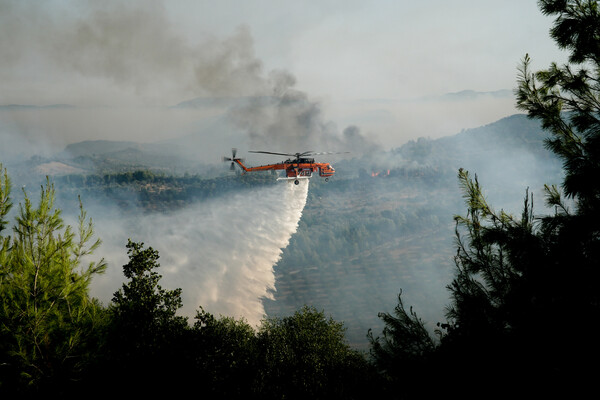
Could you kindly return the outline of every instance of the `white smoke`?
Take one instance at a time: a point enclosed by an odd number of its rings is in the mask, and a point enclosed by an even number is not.
[[[108,301],[124,279],[121,266],[128,261],[125,248],[128,234],[133,241],[141,241],[159,251],[161,267],[156,271],[162,275],[161,286],[166,289],[182,288],[183,305],[182,314],[193,319],[199,306],[214,314],[246,319],[253,326],[258,326],[265,315],[262,298],[272,298],[271,292],[275,290],[275,278],[273,268],[297,227],[307,198],[308,180],[302,180],[298,186],[290,182],[282,182],[272,186],[242,191],[229,196],[194,204],[173,213],[147,215],[142,218],[127,218],[119,220],[105,220],[95,224],[97,233],[103,239],[104,243],[98,253],[104,255],[109,263],[109,270],[93,283],[92,294],[104,301]],[[102,233],[104,229],[113,233],[108,237]]]

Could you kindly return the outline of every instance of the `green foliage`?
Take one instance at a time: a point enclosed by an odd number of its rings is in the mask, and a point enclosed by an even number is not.
[[[423,322],[411,308],[408,313],[404,307],[400,292],[398,296],[398,303],[394,310],[394,315],[387,313],[379,313],[379,317],[383,320],[385,326],[382,332],[382,337],[374,337],[370,329],[368,335],[371,346],[371,355],[378,369],[389,377],[394,380],[409,376],[416,377],[424,373],[423,366],[434,351],[436,345],[426,329]]]
[[[106,267],[104,261],[90,263],[82,268],[83,257],[90,256],[100,243],[99,239],[89,245],[93,235],[92,220],[88,220],[81,204],[78,230],[75,234],[70,226],[65,226],[58,210],[54,208],[55,191],[48,181],[42,189],[39,204],[35,207],[25,192],[14,227],[14,236],[3,238],[0,253],[0,335],[1,339],[0,352],[2,369],[1,382],[3,389],[11,389],[67,384],[80,374],[89,355],[90,343],[96,340],[96,331],[102,323],[102,313],[99,305],[88,296],[89,285],[93,276],[104,271]],[[9,182],[4,171],[4,177],[0,182],[1,199],[0,218],[3,222],[9,203]]]
[[[129,262],[123,266],[124,275],[128,280],[119,291],[115,292],[109,311],[111,322],[107,336],[105,353],[104,368],[110,369],[114,380],[123,385],[132,378],[140,385],[130,389],[139,392],[153,391],[157,392],[176,385],[182,377],[181,373],[186,364],[179,362],[185,359],[183,347],[188,327],[186,318],[176,315],[177,309],[182,306],[181,289],[165,290],[159,284],[161,277],[155,270],[160,267],[158,260],[158,252],[151,247],[144,248],[144,244],[129,240],[127,245]],[[155,380],[158,373],[160,380]]]
[[[92,197],[105,196],[116,201],[124,209],[135,209],[139,207],[144,210],[151,211],[173,210],[191,202],[203,200],[225,194],[235,190],[242,190],[262,185],[270,185],[276,182],[275,177],[270,174],[260,173],[248,174],[240,176],[228,176],[216,178],[207,178],[197,175],[174,176],[157,173],[144,169],[118,173],[95,174],[85,175],[67,175],[57,178],[57,185],[67,194],[76,191],[85,197]]]
[[[554,206],[557,214],[543,219],[542,232],[552,251],[551,265],[561,265],[551,271],[562,276],[555,289],[562,295],[553,297],[566,301],[559,304],[572,304],[571,308],[581,320],[597,314],[599,301],[596,286],[600,278],[598,267],[600,255],[600,145],[600,38],[598,34],[600,25],[600,14],[597,1],[555,1],[546,0],[539,3],[544,14],[557,16],[550,34],[559,46],[569,51],[569,64],[559,67],[554,63],[547,69],[532,74],[529,70],[529,57],[525,56],[518,80],[517,105],[528,112],[528,117],[540,120],[553,136],[547,142],[547,146],[562,159],[565,176],[560,192],[556,186],[547,186],[547,204]],[[561,196],[561,190],[574,204],[574,210],[570,210]]]
[[[254,384],[259,366],[257,342],[254,329],[243,319],[237,320],[231,317],[223,317],[217,318],[200,307],[193,328],[192,337],[194,380],[203,387],[203,392],[209,397],[215,397],[227,399],[245,397],[254,392]]]
[[[158,284],[162,276],[153,270],[160,267],[157,260],[159,256],[157,251],[151,248],[143,249],[143,243],[137,243],[129,240],[127,246],[130,261],[123,267],[124,276],[130,281],[124,284],[121,289],[114,294],[112,310],[116,318],[134,329],[143,331],[154,326],[165,325],[173,319],[180,320],[176,315],[176,310],[182,306],[181,289],[177,289],[170,291],[164,289]],[[130,319],[131,315],[137,318]]]
[[[600,48],[598,45],[598,39],[600,36],[600,14],[598,11],[598,2],[594,0],[540,0],[538,3],[543,14],[548,15],[558,15],[550,32],[551,36],[556,42],[559,48],[568,50],[571,53],[569,59],[571,63],[579,64],[587,61],[591,61],[596,64],[600,64]]]
[[[563,161],[564,181],[560,189],[555,185],[546,185],[546,204],[554,208],[554,215],[536,217],[533,211],[533,197],[526,192],[521,215],[516,217],[502,211],[496,213],[487,202],[476,176],[472,179],[466,170],[459,170],[459,180],[467,209],[466,216],[456,216],[456,276],[448,288],[451,294],[451,303],[446,310],[447,323],[440,324],[440,343],[420,360],[443,369],[439,385],[462,383],[465,378],[493,388],[498,396],[528,389],[540,396],[548,394],[556,395],[560,389],[576,392],[592,389],[591,383],[598,372],[596,361],[600,353],[600,346],[597,340],[582,340],[586,332],[596,332],[600,326],[596,318],[600,313],[598,293],[600,254],[600,106],[600,15],[597,1],[546,0],[538,3],[546,15],[558,15],[551,33],[560,47],[570,51],[570,64],[560,67],[553,63],[549,69],[533,73],[529,72],[530,56],[525,56],[518,75],[517,104],[532,118],[538,119],[552,135],[546,142],[547,147]],[[403,312],[399,318],[386,320],[386,326],[401,333],[401,337],[417,347],[421,342],[420,336],[412,337],[410,329],[415,323],[416,315]],[[562,191],[576,205],[573,212],[562,198]],[[458,393],[468,396],[468,384],[463,384]],[[404,348],[393,349],[392,354],[402,356]],[[378,342],[374,342],[374,351],[380,350]],[[460,361],[460,371],[454,367]]]
[[[456,216],[456,241],[457,253],[455,257],[457,276],[449,287],[454,304],[448,308],[447,316],[454,322],[454,329],[460,327],[470,334],[479,335],[475,330],[484,327],[491,330],[500,329],[508,322],[498,314],[508,293],[515,281],[520,279],[528,266],[533,260],[534,251],[540,247],[533,233],[533,213],[528,196],[526,194],[523,212],[520,221],[502,211],[498,213],[494,212],[483,196],[477,177],[471,179],[467,171],[459,170],[459,179],[468,209],[466,217]],[[466,231],[466,243],[460,231],[460,227]]]
[[[305,306],[291,316],[282,318],[273,317],[263,321],[258,333],[258,341],[261,354],[259,384],[260,392],[267,398],[355,398],[363,394],[356,385],[365,384],[368,368],[366,362],[362,355],[350,348],[345,341],[343,324],[325,316],[314,308]]]
[[[6,217],[8,213],[12,207],[12,203],[10,199],[11,183],[10,179],[7,172],[0,162],[0,173],[2,174],[0,177],[0,235],[5,228],[7,224]]]
[[[568,315],[576,321],[586,321],[589,316],[598,314],[598,298],[595,286],[598,281],[598,239],[590,238],[588,228],[579,218],[571,219],[556,187],[547,186],[547,203],[557,206],[555,215],[541,218],[533,216],[533,198],[526,193],[520,219],[502,212],[495,213],[485,200],[476,177],[472,180],[466,171],[461,170],[458,175],[465,194],[468,211],[466,217],[456,216],[456,276],[449,286],[452,302],[447,309],[448,322],[442,326],[448,331],[443,336],[434,358],[449,365],[454,360],[461,359],[466,367],[461,371],[480,381],[492,384],[500,381],[507,382],[503,388],[509,391],[518,387],[532,389],[548,380],[567,383],[565,387],[570,387],[574,381],[590,375],[589,364],[598,354],[598,344],[580,342],[581,328],[574,324],[561,323],[544,330],[549,321]],[[459,379],[459,375],[451,373],[446,376],[449,380]],[[588,362],[577,360],[585,352]]]
[[[589,202],[597,202],[600,192],[600,184],[597,177],[600,172],[600,121],[597,114],[600,109],[600,55],[599,36],[600,16],[597,1],[566,1],[547,0],[539,2],[543,12],[548,15],[558,15],[550,34],[560,47],[570,51],[570,64],[562,66],[552,63],[548,69],[533,73],[529,70],[530,58],[526,55],[519,70],[517,96],[517,106],[528,113],[529,118],[539,119],[545,128],[551,132],[553,137],[547,141],[547,146],[563,160],[565,173],[563,188],[567,196],[578,199],[579,207],[588,207]]]
[[[181,289],[165,290],[160,285],[158,252],[142,243],[127,241],[129,262],[122,267],[127,282],[115,293],[111,304],[106,308],[87,296],[91,277],[107,268],[103,261],[81,265],[98,246],[99,240],[87,246],[92,239],[92,224],[80,204],[79,228],[75,232],[63,223],[60,210],[54,206],[55,188],[48,183],[42,190],[39,207],[34,207],[26,193],[14,230],[14,237],[0,237],[3,245],[0,251],[0,391],[4,394],[19,392],[70,396],[91,390],[97,395],[114,394],[116,387],[120,395],[184,395],[198,389],[205,398],[294,398],[308,396],[314,398],[357,398],[367,389],[375,390],[376,376],[364,357],[345,343],[343,324],[308,306],[288,318],[265,320],[258,333],[245,321],[227,317],[217,318],[200,308],[193,327],[188,326],[186,318],[176,315],[181,305]],[[0,220],[4,226],[10,203],[10,181],[5,173],[0,179]]]

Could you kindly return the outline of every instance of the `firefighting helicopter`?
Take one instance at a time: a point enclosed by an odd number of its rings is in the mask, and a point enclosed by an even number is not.
[[[285,161],[278,163],[252,167],[247,167],[243,164],[244,159],[240,158],[236,158],[237,148],[232,148],[232,157],[222,157],[223,162],[231,161],[230,169],[235,171],[235,164],[239,165],[245,173],[247,172],[273,170],[285,170],[285,177],[278,179],[293,180],[297,186],[301,179],[307,179],[311,177],[314,172],[318,172],[319,176],[325,178],[325,181],[329,181],[329,177],[334,176],[335,170],[329,163],[316,163],[314,159],[309,156],[327,154],[343,154],[349,152],[318,152],[308,151],[301,153],[282,153],[263,151],[248,151],[251,153],[258,153],[276,155],[291,157]]]

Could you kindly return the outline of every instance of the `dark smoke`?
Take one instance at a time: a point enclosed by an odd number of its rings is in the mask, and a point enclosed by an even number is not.
[[[161,2],[136,2],[70,3],[70,10],[64,4],[51,2],[39,4],[2,0],[0,6],[0,77],[8,83],[0,95],[0,103],[31,103],[31,95],[44,104],[65,103],[75,105],[111,106],[108,110],[96,108],[63,112],[58,123],[47,116],[41,120],[11,113],[19,124],[37,123],[52,127],[52,137],[61,142],[63,138],[100,139],[99,135],[112,135],[130,140],[150,141],[158,135],[174,137],[184,127],[189,133],[193,128],[193,117],[180,111],[177,116],[182,120],[173,130],[157,121],[156,114],[165,111],[138,107],[149,104],[163,106],[178,103],[185,99],[233,99],[233,106],[224,108],[225,117],[250,139],[250,145],[268,150],[291,152],[308,151],[349,151],[354,154],[377,148],[376,142],[353,127],[348,133],[341,133],[335,123],[327,119],[321,104],[296,87],[296,79],[290,72],[279,69],[268,71],[255,53],[254,42],[249,28],[241,25],[230,37],[218,38],[207,35],[195,43],[189,43],[177,30]],[[221,132],[212,132],[203,140],[209,143],[220,138]],[[57,82],[53,86],[41,88],[37,80]],[[160,118],[170,120],[177,113],[173,112]],[[135,104],[134,108],[122,108],[119,104]],[[201,121],[205,115],[196,114],[197,121]]]

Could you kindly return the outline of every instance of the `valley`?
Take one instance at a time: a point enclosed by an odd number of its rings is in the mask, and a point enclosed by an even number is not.
[[[366,333],[372,328],[376,335],[382,328],[378,312],[392,312],[401,291],[406,305],[412,306],[431,331],[444,317],[444,308],[448,301],[446,287],[452,280],[455,232],[453,216],[466,212],[456,176],[459,167],[477,173],[491,203],[518,213],[527,186],[538,197],[544,184],[559,182],[560,165],[543,147],[544,135],[539,126],[522,115],[515,115],[486,126],[436,140],[421,138],[396,149],[343,159],[336,163],[336,176],[327,183],[315,177],[311,180],[306,204],[296,232],[274,266],[275,290],[263,302],[267,315],[287,316],[304,305],[313,306],[345,324],[347,340],[356,348],[367,349]],[[16,170],[14,181],[31,186],[38,184],[45,172],[56,187],[60,207],[76,211],[78,195],[85,205],[114,204],[120,211],[141,215],[172,212],[209,199],[217,199],[252,188],[279,184],[272,173],[232,174],[223,166],[177,157],[173,149],[125,142],[96,141],[71,145],[55,158],[35,158]],[[243,223],[243,221],[223,221],[223,223]]]

